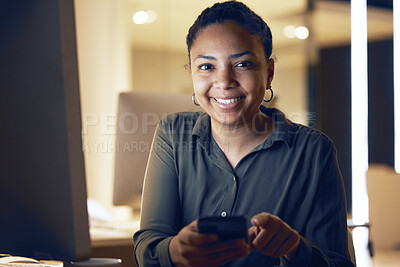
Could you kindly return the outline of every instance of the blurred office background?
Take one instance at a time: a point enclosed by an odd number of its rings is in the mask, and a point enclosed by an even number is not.
[[[185,68],[188,59],[185,41],[187,30],[202,10],[216,1],[208,0],[75,0],[77,46],[81,95],[83,130],[83,142],[89,198],[100,204],[115,220],[128,220],[139,216],[129,207],[113,206],[114,159],[116,150],[115,133],[118,123],[116,115],[119,92],[193,93],[190,71]],[[272,83],[276,97],[273,105],[286,113],[289,119],[315,127],[325,132],[337,145],[338,157],[344,180],[350,217],[352,209],[351,192],[351,70],[350,44],[351,38],[350,1],[264,0],[246,0],[245,2],[266,20],[272,30],[276,63],[275,79]],[[377,227],[371,239],[375,241],[375,247],[394,251],[400,247],[400,231],[395,224],[400,222],[398,211],[400,200],[395,196],[399,190],[399,177],[394,173],[393,78],[393,5],[391,0],[368,1],[369,82],[369,153],[370,169],[367,175],[370,179],[370,215],[374,217]]]

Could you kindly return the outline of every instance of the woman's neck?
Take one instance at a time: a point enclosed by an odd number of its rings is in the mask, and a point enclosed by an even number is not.
[[[270,135],[274,129],[274,125],[271,118],[265,115],[261,111],[255,115],[251,120],[246,120],[246,123],[234,125],[221,125],[212,121],[211,122],[211,126],[213,138],[224,153],[233,168],[234,168],[241,158],[242,158],[257,146],[265,141]]]

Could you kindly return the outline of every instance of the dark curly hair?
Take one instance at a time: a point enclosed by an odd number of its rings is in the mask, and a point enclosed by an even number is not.
[[[228,2],[217,3],[212,6],[205,9],[198,17],[194,23],[190,28],[187,35],[186,41],[190,63],[190,50],[197,36],[201,30],[212,24],[221,24],[228,20],[236,22],[243,27],[250,33],[256,36],[262,43],[264,47],[266,58],[268,60],[270,59],[272,52],[272,36],[271,31],[266,22],[243,3],[235,1],[226,1]]]

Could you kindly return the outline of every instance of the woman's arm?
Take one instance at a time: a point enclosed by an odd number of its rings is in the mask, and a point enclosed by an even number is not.
[[[320,165],[316,169],[314,181],[318,184],[315,196],[311,205],[312,206],[308,221],[303,233],[301,233],[303,237],[300,243],[298,257],[293,260],[293,266],[297,266],[295,261],[308,261],[311,265],[320,266],[353,266],[348,255],[347,240],[347,214],[343,181],[337,162],[336,150],[330,140],[324,138],[322,147],[320,151],[321,159],[316,160],[315,165]]]
[[[162,124],[159,124],[156,130],[147,166],[144,183],[141,214],[140,230],[134,234],[134,252],[135,260],[138,266],[173,266],[168,251],[171,238],[177,234],[180,228],[179,215],[179,205],[178,178],[176,174],[173,151],[169,138]]]

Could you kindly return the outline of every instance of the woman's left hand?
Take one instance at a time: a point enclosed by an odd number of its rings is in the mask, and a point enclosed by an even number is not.
[[[265,255],[276,257],[280,257],[284,256],[288,258],[295,252],[300,242],[300,235],[293,229],[278,217],[268,213],[264,212],[254,216],[251,220],[252,226],[249,230],[249,241],[252,250],[260,250]]]

